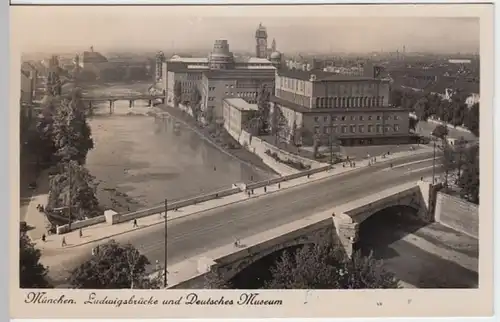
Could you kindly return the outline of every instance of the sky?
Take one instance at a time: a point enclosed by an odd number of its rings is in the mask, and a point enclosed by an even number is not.
[[[215,39],[227,39],[232,51],[254,51],[255,45],[254,33],[260,22],[268,28],[268,45],[275,37],[278,50],[285,52],[361,52],[402,50],[403,45],[408,52],[423,51],[441,53],[474,53],[479,51],[479,19],[475,17],[450,16],[449,11],[446,17],[432,17],[419,11],[405,10],[395,14],[386,7],[360,7],[347,10],[338,6],[296,7],[288,11],[283,7],[167,7],[81,7],[69,6],[65,7],[13,7],[11,11],[11,34],[23,52],[54,52],[69,51],[81,52],[93,46],[96,51],[128,50],[133,51],[179,51],[191,49],[210,50]],[[380,16],[380,11],[393,13],[387,16]],[[368,12],[378,12],[378,16],[368,14]]]

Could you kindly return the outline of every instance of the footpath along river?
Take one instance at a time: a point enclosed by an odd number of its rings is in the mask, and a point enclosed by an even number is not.
[[[187,127],[172,118],[161,119],[151,116],[152,109],[147,107],[147,101],[136,101],[133,109],[129,109],[129,101],[116,101],[113,115],[109,115],[109,103],[98,104],[94,114],[90,119],[95,148],[88,153],[86,166],[99,184],[98,197],[101,204],[105,207],[120,211],[131,210],[163,203],[164,199],[177,200],[230,187],[233,183],[249,181],[252,177],[256,181],[272,178],[272,174],[243,162],[221,151]],[[122,85],[114,85],[107,87],[98,87],[85,90],[86,95],[96,96],[110,92],[114,94],[126,92],[138,92],[138,89],[130,89]],[[147,88],[140,90],[144,92]]]

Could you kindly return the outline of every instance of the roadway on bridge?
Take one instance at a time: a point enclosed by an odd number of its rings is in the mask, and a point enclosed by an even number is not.
[[[244,244],[244,238],[308,216],[316,212],[324,211],[336,206],[394,186],[413,181],[418,181],[421,176],[427,177],[432,174],[432,152],[393,160],[394,169],[389,169],[389,163],[382,163],[308,184],[288,189],[246,201],[222,207],[184,218],[168,222],[168,266],[172,264],[203,253],[208,250],[230,243],[239,237]],[[158,225],[113,237],[120,242],[129,242],[134,245],[154,263],[157,259],[162,265],[164,260],[164,225]],[[61,277],[90,254],[91,245],[62,251],[69,256],[51,268],[51,277]]]

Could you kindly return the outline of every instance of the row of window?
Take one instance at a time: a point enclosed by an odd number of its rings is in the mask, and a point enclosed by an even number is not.
[[[340,133],[344,134],[349,133],[365,133],[365,128],[367,133],[379,133],[396,132],[400,132],[400,127],[398,124],[381,126],[381,124],[371,125],[352,125],[328,126],[324,126],[321,132],[321,127],[317,126],[313,130],[318,134],[322,132],[325,134],[334,133]]]
[[[316,106],[320,108],[338,108],[361,107],[370,107],[383,106],[384,96],[378,96],[374,97],[320,97],[316,98]]]
[[[357,120],[361,121],[365,120],[365,117],[365,116],[361,115],[357,116],[353,115],[349,117],[351,121]],[[331,116],[331,121],[335,121],[339,120],[344,121],[348,118],[345,116]],[[401,118],[397,115],[392,116],[390,115],[384,115],[384,120],[388,120],[395,119],[393,120],[398,120]],[[369,121],[373,120],[374,116],[370,115],[366,116],[366,120],[370,120]],[[317,116],[313,118],[316,123],[320,122],[320,117]],[[329,118],[328,116],[323,116],[323,122],[328,122]],[[382,116],[378,114],[375,118],[377,120],[382,120]]]

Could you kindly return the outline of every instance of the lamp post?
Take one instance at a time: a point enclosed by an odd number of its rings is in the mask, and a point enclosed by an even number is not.
[[[432,183],[434,186],[435,182],[435,169],[436,151],[436,141],[434,137],[433,139],[433,157],[432,174]]]
[[[168,205],[168,201],[169,200],[165,199],[165,209],[164,232],[164,277],[164,286],[166,289],[167,285],[167,215]]]

